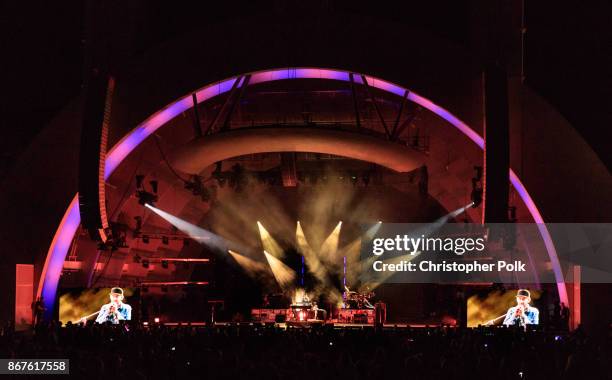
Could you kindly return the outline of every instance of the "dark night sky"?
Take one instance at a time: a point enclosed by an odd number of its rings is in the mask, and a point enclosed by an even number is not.
[[[29,2],[2,2],[0,13],[2,59],[1,79],[3,98],[1,104],[3,138],[0,143],[0,176],[51,118],[68,102],[79,93],[83,75],[83,1]],[[556,107],[577,129],[610,168],[612,147],[607,132],[612,126],[612,3],[604,1],[582,2],[577,1],[561,2],[527,0],[527,40],[526,67],[527,83]],[[153,1],[135,0],[126,7],[139,13],[139,48],[143,50],[187,31],[190,25],[203,24],[257,11],[304,6],[295,1],[284,2],[279,0],[259,2],[256,7],[252,1],[225,1],[215,5],[204,2],[188,11],[168,7],[169,2]],[[335,2],[318,0],[314,3],[326,7],[332,12],[357,13],[420,27],[458,43],[465,43],[469,33],[466,1],[431,1],[418,5],[407,2],[395,3],[388,1],[345,1]]]

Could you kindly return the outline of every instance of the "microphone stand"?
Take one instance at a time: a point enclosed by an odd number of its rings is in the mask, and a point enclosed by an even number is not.
[[[84,319],[86,320],[93,316],[94,316],[100,313],[100,311],[98,311],[96,312],[81,318],[80,320],[74,322],[74,323],[78,323],[82,320]]]
[[[505,313],[497,317],[486,322],[484,325],[490,325],[494,323],[496,321],[507,315]]]

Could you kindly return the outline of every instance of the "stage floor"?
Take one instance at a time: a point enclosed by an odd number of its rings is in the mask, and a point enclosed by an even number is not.
[[[216,327],[227,327],[250,326],[272,326],[283,329],[292,328],[309,328],[315,326],[325,326],[340,329],[363,328],[373,328],[374,324],[344,323],[340,323],[332,321],[321,321],[311,320],[313,321],[291,322],[284,322],[280,323],[272,322],[215,322],[212,326],[206,322],[167,322],[154,324],[149,322],[148,326],[162,325],[173,327],[171,326]],[[442,325],[410,323],[400,323],[396,324],[392,323],[386,323],[381,327],[388,329],[428,328],[446,326],[448,325]],[[449,326],[453,327],[457,326]]]

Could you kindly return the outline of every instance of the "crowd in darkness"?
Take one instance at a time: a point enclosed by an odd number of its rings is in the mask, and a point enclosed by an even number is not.
[[[93,379],[259,379],[372,379],[387,378],[424,379],[611,379],[611,335],[602,336],[595,342],[579,329],[568,334],[540,331],[524,331],[512,328],[480,328],[472,329],[450,328],[385,328],[378,331],[372,327],[343,329],[328,327],[283,329],[264,325],[240,325],[219,327],[116,325],[61,326],[56,323],[38,325],[33,331],[16,333],[9,329],[0,330],[0,358],[70,358],[70,377]]]

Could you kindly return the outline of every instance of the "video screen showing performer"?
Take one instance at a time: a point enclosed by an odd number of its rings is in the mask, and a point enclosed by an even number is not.
[[[113,287],[109,294],[110,302],[102,306],[99,311],[96,319],[96,323],[105,323],[109,322],[113,324],[118,324],[120,321],[131,320],[132,308],[129,304],[123,302],[124,300],[124,293],[122,288],[117,287]]]
[[[534,301],[540,300],[542,292],[538,290],[517,289],[519,290],[500,290],[492,291],[482,295],[482,293],[470,296],[467,301],[467,326],[469,327],[501,325],[510,326],[518,325],[524,327],[528,325],[538,325],[540,322],[540,316],[538,308],[533,305]]]
[[[517,325],[521,326],[532,325],[539,325],[539,310],[536,308],[529,305],[531,301],[531,295],[528,289],[519,289],[516,295],[516,301],[517,305],[508,309],[503,324],[509,326],[513,326]]]
[[[112,288],[87,288],[89,289],[78,288],[62,289],[59,301],[59,320],[64,324],[69,323],[85,323],[88,321],[93,321],[99,323],[108,323],[117,324],[121,321],[128,321],[138,317],[134,315],[134,310],[138,310],[140,302],[139,292],[138,289],[114,287]]]

